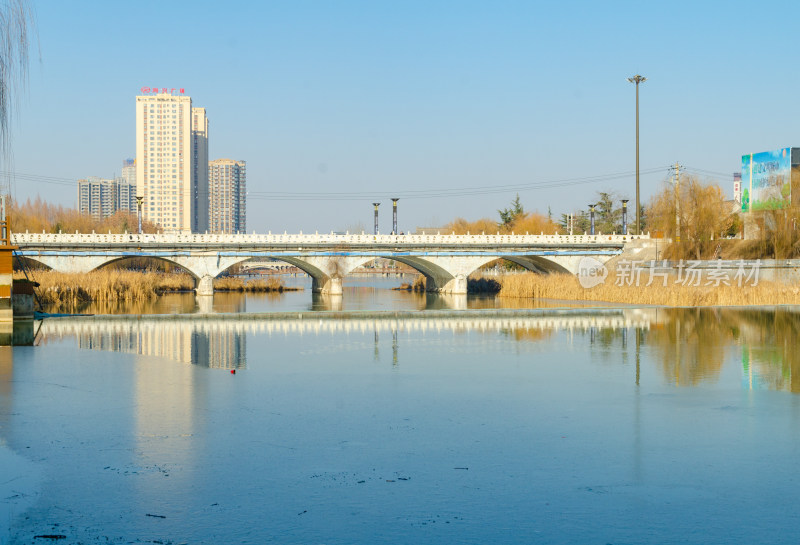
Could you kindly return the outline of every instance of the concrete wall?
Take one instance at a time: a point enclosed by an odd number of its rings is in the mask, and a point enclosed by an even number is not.
[[[715,282],[715,278],[723,275],[728,278],[731,285],[736,283],[736,274],[743,272],[748,275],[756,271],[755,275],[759,281],[765,281],[778,282],[786,284],[800,284],[800,259],[780,260],[767,260],[687,260],[682,263],[674,261],[628,261],[637,267],[643,269],[643,278],[650,274],[651,269],[654,274],[665,273],[677,277],[680,272],[685,275],[689,266],[698,271],[698,275],[702,284],[710,281]],[[625,262],[617,261],[617,265]],[[748,281],[748,285],[753,283]]]

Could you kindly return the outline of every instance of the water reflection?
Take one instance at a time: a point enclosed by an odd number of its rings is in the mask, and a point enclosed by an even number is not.
[[[396,366],[399,362],[400,343],[397,332],[438,332],[449,330],[455,333],[478,332],[508,335],[519,341],[537,341],[549,338],[555,331],[614,330],[631,327],[647,328],[651,319],[645,311],[632,310],[602,310],[590,313],[575,313],[567,311],[546,311],[504,316],[461,313],[419,316],[405,316],[401,314],[332,316],[324,313],[280,315],[224,314],[173,316],[158,315],[129,318],[118,316],[47,319],[41,325],[42,342],[51,342],[67,338],[75,338],[80,348],[94,350],[106,350],[156,356],[180,362],[219,368],[244,368],[246,364],[246,336],[258,334],[338,335],[344,333],[374,333],[375,359],[379,359],[379,340],[383,331],[392,338],[392,361]]]
[[[789,310],[779,310],[771,313],[755,311],[742,311],[735,325],[737,334],[741,344],[741,359],[745,384],[749,388],[763,387],[800,393],[800,353],[797,349],[796,344],[800,330],[800,320],[797,313]]]
[[[472,332],[501,335],[519,342],[552,342],[569,347],[579,336],[587,341],[593,354],[602,361],[635,365],[635,382],[639,383],[643,359],[656,368],[664,382],[679,386],[690,386],[718,381],[726,361],[740,363],[743,385],[748,388],[765,388],[800,392],[800,355],[793,344],[800,333],[800,315],[795,309],[751,310],[711,308],[697,309],[651,309],[531,310],[511,314],[502,312],[448,312],[420,315],[396,311],[386,315],[365,313],[332,316],[320,313],[258,315],[250,314],[212,314],[204,317],[142,316],[134,320],[116,317],[46,320],[40,329],[44,341],[72,337],[84,349],[109,350],[157,356],[180,362],[220,368],[242,368],[246,366],[246,335],[333,335],[355,333],[370,334],[374,340],[374,360],[380,359],[380,341],[384,333],[391,338],[392,364],[399,365],[402,341],[398,332],[452,331],[457,334]],[[319,295],[314,303],[330,311],[342,307],[335,297]],[[242,298],[213,296],[215,301],[229,309],[241,308]],[[415,294],[421,302],[427,294]]]
[[[104,350],[160,357],[184,363],[214,368],[237,369],[246,368],[246,337],[242,328],[232,327],[231,323],[176,318],[150,319],[117,319],[101,318],[67,319],[47,319],[41,324],[42,343],[57,341],[66,338],[76,338],[79,348],[91,350]]]
[[[660,308],[649,312],[649,328],[634,328],[637,385],[639,381],[641,349],[647,350],[648,358],[658,367],[665,382],[680,386],[689,386],[718,381],[726,362],[733,360],[741,362],[743,383],[746,388],[764,388],[800,392],[800,355],[794,344],[800,333],[800,314],[796,308],[785,307],[774,309],[696,308],[692,309]],[[621,350],[624,360],[628,350],[629,329],[593,328],[588,332],[594,352],[608,359],[616,359]]]

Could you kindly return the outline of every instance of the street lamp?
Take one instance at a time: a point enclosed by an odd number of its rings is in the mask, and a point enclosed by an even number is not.
[[[393,227],[392,232],[393,236],[398,234],[397,225],[397,202],[400,198],[391,198],[393,205]]]
[[[638,74],[628,79],[628,81],[636,84],[636,234],[641,234],[640,215],[641,205],[640,207],[639,174],[639,89],[638,91],[639,84],[645,82],[646,78]]]
[[[380,202],[375,202],[377,203],[372,203],[374,207],[374,234],[377,235],[379,227],[378,222],[378,208],[380,204]]]
[[[137,207],[138,229],[138,233],[141,234],[142,232],[142,210],[143,196],[136,196]]]
[[[627,204],[629,201],[629,199],[622,199],[622,227],[623,235],[628,235],[627,224]]]
[[[589,204],[590,214],[590,233],[591,235],[595,235],[595,208],[596,204]]]

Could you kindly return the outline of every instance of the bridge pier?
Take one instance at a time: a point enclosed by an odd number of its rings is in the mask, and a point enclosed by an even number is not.
[[[195,290],[196,295],[201,296],[213,296],[214,291],[213,284],[213,277],[209,275],[203,275],[197,282]]]
[[[342,277],[322,277],[312,276],[312,292],[333,295],[337,295],[341,296],[343,292],[342,281]]]
[[[444,293],[455,295],[466,295],[468,292],[468,285],[467,274],[461,273],[457,273],[453,279],[447,282],[443,288],[440,291]]]

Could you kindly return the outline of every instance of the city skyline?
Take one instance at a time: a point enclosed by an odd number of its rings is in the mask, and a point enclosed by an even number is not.
[[[11,195],[22,200],[40,195],[57,204],[74,203],[74,181],[90,173],[115,172],[120,158],[134,155],[132,98],[143,86],[181,87],[207,109],[215,124],[208,157],[246,157],[248,164],[248,230],[257,232],[372,229],[372,202],[381,201],[380,231],[391,231],[390,196],[399,197],[399,230],[441,224],[460,216],[470,219],[495,216],[519,193],[526,210],[557,215],[584,209],[598,191],[612,190],[632,199],[634,192],[634,87],[626,79],[638,73],[648,78],[640,90],[642,203],[656,193],[676,160],[691,173],[714,176],[729,197],[742,154],[797,145],[797,114],[741,116],[743,110],[790,103],[796,77],[775,52],[792,50],[789,33],[767,32],[777,12],[790,19],[800,8],[788,2],[771,2],[748,17],[745,33],[740,9],[685,3],[655,6],[577,4],[571,7],[508,2],[493,5],[434,3],[385,6],[353,1],[333,5],[176,3],[168,5],[144,2],[134,10],[112,5],[90,10],[48,1],[36,2],[41,60],[32,62],[28,93],[21,99],[15,124],[11,127],[14,181]],[[90,37],[112,24],[117,29],[100,48]],[[230,80],[211,77],[223,65],[238,75]],[[773,86],[757,74],[786,72]],[[139,36],[141,27],[160,39],[148,41]],[[744,64],[755,67],[753,76],[741,76]],[[192,40],[200,31],[207,37],[202,43]]]

